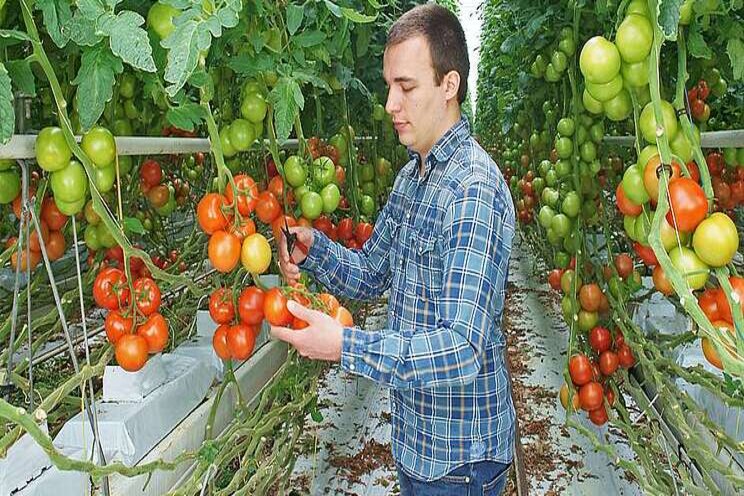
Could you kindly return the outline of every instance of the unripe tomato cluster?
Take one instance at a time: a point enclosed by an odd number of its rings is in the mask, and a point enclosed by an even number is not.
[[[262,139],[264,132],[264,121],[266,117],[268,108],[265,95],[256,81],[248,80],[243,87],[240,109],[241,117],[233,120],[229,125],[223,127],[220,131],[220,141],[223,154],[226,158],[230,158],[249,149],[256,140]]]
[[[113,267],[103,267],[97,275],[93,287],[93,299],[99,307],[108,310],[104,326],[107,338],[114,346],[117,363],[127,372],[137,372],[147,363],[148,355],[162,352],[169,340],[168,322],[159,311],[161,303],[161,292],[156,282],[148,277],[140,277],[133,282],[133,299],[125,273],[120,269]]]

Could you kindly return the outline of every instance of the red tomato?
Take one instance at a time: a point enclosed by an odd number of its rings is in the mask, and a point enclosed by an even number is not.
[[[214,350],[220,359],[225,360],[229,360],[231,356],[230,350],[227,341],[227,334],[230,326],[225,324],[221,324],[215,331],[212,342]]]
[[[133,286],[134,290],[136,307],[140,314],[144,316],[149,316],[159,309],[161,302],[161,292],[156,282],[150,278],[141,278],[136,280]]]
[[[122,315],[119,311],[115,310],[109,312],[105,320],[104,326],[107,338],[112,344],[116,344],[121,337],[131,333],[133,329],[133,319]]]
[[[117,342],[115,346],[115,356],[118,364],[125,370],[129,372],[135,372],[141,369],[146,363],[148,355],[148,344],[144,337],[134,334],[128,334],[121,337]]]
[[[652,274],[652,278],[655,288],[663,294],[668,296],[674,294],[674,289],[670,282],[666,276],[661,265],[657,265],[654,269]]]
[[[280,239],[283,230],[287,227],[294,227],[298,225],[297,220],[293,216],[289,215],[279,215],[271,222],[271,226],[274,237],[276,240]]]
[[[617,370],[619,363],[619,359],[616,353],[612,351],[608,350],[603,352],[602,352],[599,358],[599,366],[600,370],[603,375],[608,377],[612,375]]]
[[[250,357],[253,351],[255,343],[255,335],[254,331],[250,326],[243,324],[231,325],[227,332],[226,340],[228,349],[232,358],[239,360],[244,360]]]
[[[325,313],[329,315],[333,315],[337,310],[340,306],[338,299],[334,296],[328,293],[322,293],[318,295],[318,296],[321,301],[325,306]]]
[[[694,181],[698,183],[700,182],[700,178],[699,169],[695,161],[691,161],[686,164],[688,169],[688,171],[690,174],[690,178]]]
[[[578,354],[571,357],[569,361],[569,372],[573,383],[577,386],[582,386],[592,380],[593,373],[591,363],[585,355],[581,354]]]
[[[264,318],[264,307],[265,295],[262,289],[255,286],[249,286],[242,291],[238,299],[238,312],[242,323],[253,326],[260,325]]]
[[[632,260],[630,256],[624,253],[615,256],[615,266],[619,276],[623,279],[625,279],[631,275],[633,271],[634,265]]]
[[[736,205],[740,205],[744,200],[744,181],[738,180],[731,184],[730,188],[731,194],[731,201]]]
[[[55,261],[61,258],[65,251],[66,244],[65,239],[61,232],[57,231],[50,231],[48,239],[46,243],[46,250],[50,261]]]
[[[353,229],[354,231],[353,220],[349,217],[344,217],[338,224],[337,229],[337,234],[339,240],[345,241],[353,238]]]
[[[639,215],[642,211],[642,207],[634,203],[628,199],[622,187],[622,184],[618,184],[616,191],[616,203],[618,208],[623,215],[635,216]]]
[[[607,403],[611,406],[613,406],[615,401],[615,394],[613,390],[609,387],[605,390],[605,397],[607,401]]]
[[[162,178],[162,170],[160,164],[156,161],[148,158],[142,165],[140,169],[140,177],[143,183],[150,187],[153,187],[161,183]]]
[[[218,193],[208,193],[200,200],[197,206],[197,219],[200,226],[206,234],[212,234],[219,230],[224,230],[227,226],[230,219],[223,211],[223,207],[229,204],[228,200],[222,195]]]
[[[624,345],[624,336],[621,330],[617,329],[615,332],[614,343],[615,350],[617,350],[622,346]]]
[[[601,426],[605,424],[609,419],[606,410],[604,406],[600,406],[600,407],[594,410],[590,411],[588,415],[590,420],[597,426]]]
[[[709,152],[706,158],[706,162],[711,176],[719,176],[723,170],[725,166],[725,162],[722,154],[714,151],[715,152]]]
[[[606,327],[597,326],[592,328],[589,334],[589,343],[591,347],[596,353],[600,354],[610,349],[612,342],[612,338],[610,332]]]
[[[659,263],[653,250],[650,246],[645,246],[638,242],[634,242],[633,245],[634,250],[643,263],[647,266],[650,267],[656,266]]]
[[[582,285],[579,291],[579,299],[581,307],[588,312],[596,312],[599,308],[600,305],[602,292],[598,285],[594,283]]]
[[[361,247],[371,236],[373,231],[373,227],[370,223],[364,222],[360,222],[355,229],[355,238]]]
[[[220,273],[227,273],[232,271],[239,264],[241,253],[241,243],[239,237],[222,230],[218,230],[212,234],[209,240],[208,247],[208,255],[211,263]]]
[[[93,294],[96,304],[100,307],[111,310],[115,310],[127,305],[129,301],[129,290],[124,272],[119,269],[109,267],[101,270],[98,274],[94,282],[93,289]]]
[[[257,217],[266,224],[269,224],[281,214],[282,209],[280,204],[276,197],[269,191],[264,191],[259,194],[257,203],[255,208]]]
[[[39,232],[35,229],[32,230],[30,235],[29,242],[30,250],[41,254],[41,244],[39,238]],[[41,238],[44,242],[45,245],[49,238],[49,229],[44,221],[40,221],[39,225],[41,233]]]
[[[68,217],[61,212],[59,210],[54,199],[50,197],[46,197],[43,202],[41,212],[41,220],[46,223],[46,224],[51,231],[58,231],[63,228],[67,221]]]
[[[227,288],[221,287],[212,292],[209,301],[209,314],[214,322],[220,324],[228,324],[232,322],[235,317],[235,311],[231,291]]]
[[[279,288],[273,288],[265,293],[264,302],[264,316],[273,326],[287,326],[291,324],[294,318],[287,308],[287,299]]]
[[[325,215],[322,215],[313,222],[313,227],[318,230],[324,233],[328,238],[333,239],[337,234],[336,229],[331,220]]]
[[[336,310],[331,316],[344,327],[351,327],[354,325],[353,320],[353,316],[349,310],[342,306],[339,306]]]
[[[592,381],[582,386],[579,390],[579,401],[582,409],[588,412],[592,411],[602,406],[604,398],[604,392],[602,386],[597,382]]]
[[[703,190],[701,186],[690,179],[682,177],[674,180],[670,182],[668,192],[670,200],[670,210],[667,214],[666,218],[671,226],[676,226],[680,231],[687,232],[692,232],[699,223],[704,219],[708,212],[708,204]]]
[[[238,238],[242,243],[242,240],[256,232],[256,228],[255,223],[250,217],[243,217],[241,223],[237,226],[233,223],[231,223],[228,232]]]
[[[153,313],[148,317],[146,321],[137,328],[137,334],[146,340],[148,348],[148,352],[152,354],[161,352],[167,344],[169,339],[168,324],[165,318],[159,313]]]
[[[635,363],[635,359],[632,351],[628,345],[624,344],[617,348],[617,353],[619,364],[624,368],[631,368]]]
[[[733,318],[732,311],[725,293],[723,289],[720,287],[716,296],[717,307],[719,311],[721,319],[729,323],[733,323]],[[739,308],[744,301],[744,278],[736,276],[733,276],[728,278],[733,290],[732,299],[738,303]]]
[[[254,210],[259,195],[258,186],[250,175],[240,174],[233,177],[238,192],[237,199],[237,208],[241,215],[248,216]],[[228,204],[232,205],[233,201],[233,191],[232,184],[228,183],[224,193]]]
[[[698,296],[698,303],[704,313],[712,323],[713,321],[722,320],[722,316],[718,306],[718,296],[721,292],[720,288],[709,288]]]

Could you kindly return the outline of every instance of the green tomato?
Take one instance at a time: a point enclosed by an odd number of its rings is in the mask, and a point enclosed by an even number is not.
[[[230,134],[230,126],[226,126],[219,132],[221,146],[223,154],[226,158],[234,157],[237,153],[237,150],[234,146],[231,141]]]
[[[109,165],[111,166],[100,168],[95,168],[93,176],[93,182],[100,193],[106,193],[112,190],[116,179],[116,175],[115,164]]]
[[[595,144],[599,144],[603,141],[605,133],[605,128],[603,122],[599,122],[592,125],[589,130],[589,134],[590,138]]]
[[[728,147],[723,149],[723,157],[726,165],[730,167],[737,165],[737,150],[732,147]]]
[[[322,189],[320,194],[323,202],[323,212],[329,214],[336,210],[340,202],[340,191],[337,185],[333,183],[327,185]]]
[[[570,158],[573,152],[573,142],[570,138],[566,137],[561,137],[556,140],[555,146],[558,157],[562,159],[566,159]]]
[[[561,207],[561,211],[569,217],[573,218],[577,217],[581,207],[581,201],[579,195],[573,191],[566,195],[562,202]]]
[[[373,120],[380,122],[384,119],[385,115],[385,110],[384,106],[378,103],[373,106],[372,117],[373,115]]]
[[[159,2],[155,2],[150,9],[147,16],[147,26],[153,30],[158,35],[161,40],[169,36],[175,28],[173,22],[173,18],[181,12],[174,7]]]
[[[634,63],[642,61],[649,55],[653,42],[653,29],[649,20],[646,16],[636,14],[632,14],[625,17],[617,30],[615,42],[618,50],[623,60],[628,63]]]
[[[651,229],[651,220],[647,213],[643,212],[637,216],[634,223],[634,240],[637,241],[646,247],[648,244],[648,236]]]
[[[294,155],[288,157],[284,165],[284,176],[291,187],[297,188],[303,185],[307,178],[307,172],[306,168],[298,156]]]
[[[557,268],[561,269],[565,269],[569,266],[570,262],[570,258],[571,258],[569,254],[563,251],[556,251],[554,255],[554,263]]]
[[[575,130],[575,124],[573,119],[569,117],[565,117],[560,119],[557,125],[557,130],[560,135],[564,137],[570,137],[574,134]]]
[[[572,56],[576,50],[576,44],[574,40],[573,35],[570,37],[566,37],[560,40],[558,45],[558,49],[562,52],[568,57]]]
[[[360,202],[360,209],[362,214],[365,215],[370,216],[374,214],[376,210],[376,204],[374,198],[368,195],[362,195]]]
[[[593,114],[599,115],[603,112],[603,103],[597,100],[585,89],[582,94],[582,102],[585,109]]]
[[[305,194],[310,191],[310,188],[306,185],[304,184],[294,189],[294,194],[297,201],[300,201]]]
[[[4,170],[0,172],[0,204],[7,204],[12,202],[17,197],[21,190],[21,182],[19,174],[14,170]]]
[[[363,183],[362,184],[360,188],[362,193],[363,194],[375,197],[376,192],[375,183],[374,181],[371,181]]]
[[[97,225],[101,220],[100,216],[96,213],[94,209],[92,200],[88,200],[85,204],[84,209],[84,215],[87,222],[92,225]]]
[[[658,147],[654,145],[648,145],[642,149],[638,159],[638,163],[640,168],[645,170],[645,166],[652,157],[659,154]]]
[[[84,207],[86,202],[86,198],[84,196],[82,199],[72,202],[66,202],[61,200],[55,196],[54,200],[57,207],[62,213],[68,216],[72,216],[77,214],[82,211]]]
[[[744,166],[744,147],[737,149],[737,162],[740,167]]]
[[[168,187],[169,191],[169,196],[167,202],[163,205],[155,209],[156,213],[162,217],[166,217],[173,213],[176,208],[177,204],[175,198],[175,192],[173,186],[169,185]]]
[[[560,80],[561,74],[560,72],[556,70],[552,63],[549,63],[545,71],[545,80],[549,82],[556,82]]]
[[[121,176],[125,176],[130,173],[133,165],[133,161],[132,156],[126,155],[121,155],[118,157],[119,167],[119,171]]]
[[[320,194],[313,191],[307,191],[302,197],[300,201],[301,210],[304,217],[310,220],[314,220],[321,216],[323,208],[323,200]]]
[[[541,193],[545,186],[545,181],[542,177],[537,177],[533,179],[532,183],[533,189],[536,195],[542,194]]]
[[[362,182],[366,182],[373,181],[375,176],[375,171],[373,165],[369,163],[361,165],[359,169],[359,180]]]
[[[623,63],[621,69],[623,82],[627,85],[633,87],[642,87],[648,85],[649,81],[648,76],[648,59],[647,58],[638,62],[632,63]]]
[[[82,149],[97,168],[106,167],[114,162],[116,154],[116,146],[113,134],[107,129],[99,126],[95,126],[83,136],[80,145]]]
[[[588,332],[597,325],[599,319],[597,312],[588,312],[582,309],[578,313],[578,326],[581,331]]]
[[[136,87],[136,80],[134,76],[130,73],[126,73],[121,76],[119,91],[119,95],[127,99],[132,99],[135,93]]]
[[[648,4],[646,0],[632,0],[627,6],[625,10],[625,15],[628,16],[632,14],[636,14],[644,16],[648,18],[649,17]]]
[[[322,156],[317,158],[313,161],[312,166],[314,180],[317,184],[321,188],[333,182],[335,178],[335,166],[333,162],[329,157]]]
[[[660,233],[660,237],[662,244],[667,251],[668,252],[674,248],[680,246],[684,246],[689,242],[690,233],[680,232],[674,229],[668,222],[665,217],[661,220]]]
[[[84,168],[79,162],[72,160],[68,164],[64,169],[51,173],[50,183],[54,196],[64,202],[70,203],[79,201],[84,198],[87,190],[87,177]]]
[[[551,227],[547,228],[546,233],[546,237],[551,246],[557,247],[561,244],[562,240],[562,238],[556,234],[555,230]]]
[[[0,159],[0,171],[4,171],[9,169],[13,166],[14,162],[12,159]]]
[[[40,131],[35,141],[35,151],[36,159],[40,167],[49,172],[54,172],[65,168],[69,163],[72,157],[72,152],[66,142],[61,128],[57,127],[46,127]]]
[[[540,224],[543,228],[547,229],[551,227],[553,218],[555,215],[555,211],[548,205],[543,205],[540,210],[538,214],[538,220]]]
[[[262,95],[262,90],[260,84],[256,80],[250,79],[244,83],[241,94],[244,99],[248,95],[253,94]]]
[[[124,106],[125,116],[129,119],[133,120],[138,118],[141,112],[137,108],[132,100],[126,100],[123,105]]]
[[[84,240],[88,249],[90,250],[97,251],[101,249],[102,245],[98,234],[99,232],[97,226],[92,224],[88,224],[85,229],[84,234]]]
[[[111,248],[117,245],[116,241],[113,236],[109,230],[103,222],[102,222],[95,227],[97,231],[98,240],[102,248]]]
[[[651,143],[656,143],[657,138],[656,134],[657,128],[657,123],[654,112],[653,103],[649,102],[644,108],[639,119],[639,127],[644,138]],[[674,108],[669,102],[662,100],[661,104],[663,127],[669,140],[673,139],[677,132],[678,126],[676,115]]]
[[[552,163],[548,160],[542,160],[539,165],[538,172],[540,177],[541,177],[545,178],[547,174],[552,168]]]
[[[605,83],[598,84],[587,81],[586,84],[586,89],[593,98],[603,103],[608,101],[615,97],[623,88],[623,78],[619,73],[612,79]]]
[[[693,149],[692,145],[688,140],[684,132],[678,132],[675,136],[673,140],[670,141],[670,145],[672,152],[682,159],[685,164],[691,161],[693,157]],[[698,142],[699,140],[699,130],[698,132]]]
[[[586,162],[591,162],[596,159],[597,155],[596,145],[591,141],[587,141],[581,145],[580,150],[580,155],[582,160]]]
[[[562,313],[565,321],[570,325],[574,317],[579,310],[578,306],[578,302],[576,302],[571,298],[567,294],[562,298],[561,305]]]
[[[338,133],[334,135],[329,139],[329,145],[333,146],[337,149],[339,153],[339,157],[343,158],[347,156],[348,146],[346,139],[343,134]]]
[[[555,70],[559,73],[564,72],[567,67],[568,61],[566,54],[559,50],[552,53],[551,59],[551,63]]]
[[[112,133],[116,136],[129,136],[133,135],[133,129],[130,121],[126,118],[122,118],[114,121],[112,128],[113,129]]]
[[[552,220],[551,227],[554,231],[557,236],[561,238],[565,237],[568,233],[571,225],[570,220],[565,214],[561,213],[555,215]]]
[[[703,262],[691,249],[684,247],[678,247],[671,250],[669,256],[674,267],[684,277],[687,284],[692,290],[702,289],[705,285],[709,277],[710,270],[708,265]]]
[[[627,168],[623,176],[622,183],[623,190],[630,201],[631,201],[637,205],[641,205],[647,202],[650,198],[644,185],[642,169],[636,164],[635,164]]]
[[[376,173],[378,177],[388,177],[392,172],[392,164],[387,159],[383,157],[379,157],[376,164]]]
[[[556,164],[555,168],[555,172],[557,176],[557,178],[562,179],[567,177],[572,174],[573,170],[573,166],[569,160],[559,160]]]
[[[559,192],[551,187],[546,187],[543,191],[541,195],[541,199],[544,204],[554,208],[557,204],[559,199]]]
[[[600,36],[595,36],[586,42],[580,54],[580,69],[585,78],[590,82],[599,84],[608,82],[614,78],[620,70],[621,62],[621,58],[617,48],[613,43]]]
[[[240,109],[242,117],[254,123],[263,121],[266,116],[267,110],[267,104],[264,98],[260,94],[254,93],[246,94],[242,101]]]
[[[689,25],[692,19],[694,0],[685,0],[683,4],[681,5],[680,10],[679,24],[683,26]]]
[[[255,141],[254,128],[251,122],[245,119],[236,119],[229,125],[229,139],[230,143],[238,152],[248,150],[254,141]]]
[[[622,89],[615,97],[603,103],[604,112],[608,119],[617,122],[624,120],[629,117],[632,112],[632,101],[627,89]]]

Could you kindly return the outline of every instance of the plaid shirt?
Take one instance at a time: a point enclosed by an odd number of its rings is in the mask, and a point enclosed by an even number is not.
[[[439,140],[430,153],[421,178],[419,174],[420,158],[416,154],[397,176],[391,195],[376,221],[372,235],[359,252],[345,248],[315,230],[315,242],[302,266],[333,292],[355,299],[377,297],[390,288],[387,329],[372,331],[344,328],[341,367],[391,388],[391,400],[394,458],[410,476],[427,481],[438,479],[463,464],[485,460],[509,463],[512,459],[515,415],[504,357],[505,341],[500,327],[514,227],[514,211],[507,185],[495,163],[470,135],[468,121],[464,117]]]

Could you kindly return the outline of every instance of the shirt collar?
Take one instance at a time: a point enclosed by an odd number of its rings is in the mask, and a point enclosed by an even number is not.
[[[470,135],[470,128],[469,123],[466,117],[462,115],[458,122],[449,129],[434,145],[429,154],[429,158],[424,165],[424,173],[423,178],[427,176],[432,166],[436,164],[445,162],[450,158],[461,143],[465,139]],[[422,158],[415,152],[409,149],[409,158],[418,164]],[[412,167],[412,175],[419,173],[419,167]]]

